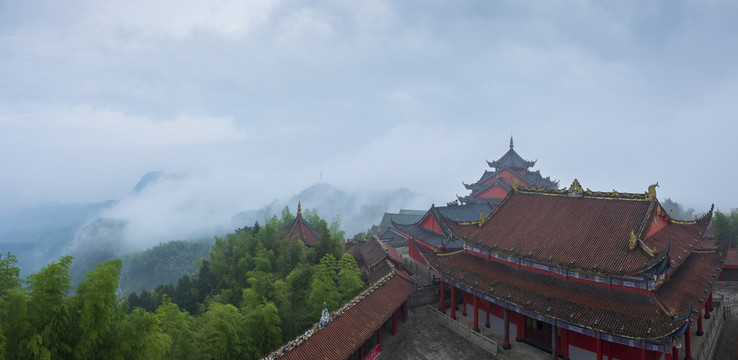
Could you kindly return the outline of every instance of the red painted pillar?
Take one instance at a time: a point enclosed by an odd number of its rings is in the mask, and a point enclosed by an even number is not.
[[[451,298],[451,317],[452,319],[456,319],[455,311],[456,309],[456,294],[455,287],[452,283],[451,285],[451,294],[450,292]]]
[[[557,344],[558,346],[557,337],[557,332],[558,328],[554,325],[552,323],[552,348],[551,346],[552,352],[552,360],[557,360],[558,358],[558,353]]]
[[[568,330],[564,328],[560,328],[561,334],[561,354],[564,358],[565,360],[569,360],[569,355]]]
[[[441,277],[440,284],[440,308],[439,310],[444,313],[445,313],[445,287],[443,279]]]
[[[671,360],[672,358],[672,357],[671,353],[667,352],[665,352],[664,356],[664,360]]]
[[[407,299],[404,303],[403,301],[402,310],[402,315],[403,313],[402,322],[405,323],[406,323],[407,315]]]
[[[516,315],[518,320],[517,324],[516,335],[516,341],[520,341],[526,337],[525,328],[526,317],[525,315],[521,313],[517,313]]]
[[[647,360],[647,353],[645,345],[645,342],[641,347],[641,354],[640,359],[643,360]]]
[[[675,360],[679,360],[678,349],[676,347],[672,347],[672,359]]]
[[[473,330],[479,332],[478,321],[478,297],[475,293],[473,296],[473,303],[474,309],[473,313],[474,317],[473,322]]]
[[[485,327],[488,328],[490,328],[490,324],[489,319],[490,313],[492,309],[492,302],[491,304],[488,300],[487,302],[487,306],[486,317]]]
[[[395,335],[397,332],[397,312],[396,310],[393,314],[392,321],[392,335]]]
[[[359,351],[359,359],[363,360],[364,358],[364,345],[363,342],[360,346]]]
[[[381,352],[381,342],[382,344],[381,337],[381,332],[382,330],[381,325],[380,327],[377,331],[377,338],[378,346]]]
[[[602,346],[602,342],[601,333],[596,333],[596,356],[597,360],[603,360]]]
[[[713,300],[713,296],[712,291],[709,296],[709,308],[710,312],[714,311]]]
[[[696,334],[697,336],[701,336],[704,334],[703,329],[703,323],[701,314],[699,315],[698,316],[697,325],[698,325]]]
[[[690,360],[692,359],[691,354],[691,327],[688,326],[688,327],[684,335],[685,337],[685,360]]]
[[[511,346],[509,342],[509,313],[507,308],[503,308],[504,320],[504,338],[503,349],[507,350],[511,348]]]

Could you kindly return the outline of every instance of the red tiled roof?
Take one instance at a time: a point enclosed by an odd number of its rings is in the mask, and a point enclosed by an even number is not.
[[[674,275],[680,274],[668,282],[669,286],[660,291],[658,298],[646,293],[615,289],[562,278],[493,261],[489,261],[473,255],[462,253],[451,255],[443,255],[420,248],[421,253],[442,276],[452,279],[478,291],[524,309],[555,318],[568,323],[623,337],[641,339],[657,339],[671,334],[681,326],[684,321],[675,321],[672,316],[664,311],[658,300],[659,299],[676,308],[675,315],[682,316],[686,311],[680,314],[678,310],[684,308],[686,304],[698,302],[698,297],[690,290],[682,294],[669,287],[691,289],[690,285],[684,283],[704,277],[702,266],[706,263],[711,263],[717,255],[693,254],[695,258],[688,261],[689,265],[679,269]],[[713,256],[707,262],[705,256]]]
[[[588,191],[582,196],[568,196],[567,190],[538,190],[522,188],[510,193],[481,227],[473,225],[464,226],[450,222],[445,223],[454,235],[470,245],[521,258],[530,258],[540,262],[556,265],[565,265],[575,269],[607,274],[632,274],[642,272],[662,260],[657,256],[652,256],[639,247],[633,250],[628,249],[631,231],[641,239],[648,231],[651,219],[659,202],[643,194],[600,193]],[[679,265],[697,244],[693,242],[694,238],[701,240],[709,219],[695,224],[670,224],[642,243],[656,247],[662,253],[670,242],[675,266]]]
[[[302,241],[309,246],[314,246],[318,244],[319,240],[319,236],[317,232],[305,221],[299,212],[298,213],[295,219],[291,224],[287,226],[287,239],[290,240],[296,236]]]
[[[341,315],[336,317],[325,328],[317,331],[305,341],[290,350],[279,358],[289,360],[311,360],[315,359],[332,360],[344,360],[354,353],[400,306],[408,297],[412,291],[413,286],[409,276],[402,271],[398,271],[390,279]]]
[[[390,245],[386,243],[383,244],[387,251],[387,254],[391,260],[398,264],[404,264],[405,261],[399,253]]]
[[[725,265],[734,265],[732,266],[738,265],[738,248],[729,248],[727,257],[725,261]]]
[[[666,282],[655,291],[656,295],[667,310],[673,310],[675,316],[684,316],[691,309],[695,310],[690,316],[694,321],[704,306],[713,285],[721,271],[722,267],[722,261],[728,252],[715,250],[711,251],[698,250],[691,254]]]

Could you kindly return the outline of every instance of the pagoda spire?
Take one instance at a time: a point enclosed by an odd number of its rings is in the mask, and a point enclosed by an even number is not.
[[[298,200],[297,216],[301,216],[301,202],[299,201]]]
[[[513,141],[513,137],[511,134],[510,142],[509,147],[510,145],[510,149],[513,149],[514,146]]]

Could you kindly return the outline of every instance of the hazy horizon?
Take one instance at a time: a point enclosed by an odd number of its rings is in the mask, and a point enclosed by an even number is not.
[[[164,188],[150,199],[178,207],[196,205],[199,214],[213,208],[251,210],[322,181],[348,191],[407,188],[440,205],[468,192],[460,182],[475,182],[491,162],[506,152],[511,135],[520,156],[538,161],[534,169],[568,187],[576,177],[584,187],[602,191],[645,192],[650,184],[659,182],[658,199],[670,198],[702,213],[713,203],[722,211],[738,205],[738,194],[730,191],[734,177],[735,95],[738,90],[738,46],[734,40],[738,4],[728,1],[645,3],[635,1],[603,3],[589,1],[545,2],[395,2],[223,1],[215,3],[161,1],[147,2],[0,2],[0,120],[0,214],[49,202],[74,203],[123,199],[143,174],[155,170],[188,176],[184,183]]]

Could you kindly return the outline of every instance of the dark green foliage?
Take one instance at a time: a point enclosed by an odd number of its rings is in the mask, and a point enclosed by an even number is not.
[[[171,241],[156,246],[145,251],[127,255],[121,258],[123,264],[121,272],[120,288],[126,295],[132,291],[151,290],[162,284],[175,284],[182,276],[198,274],[198,258],[207,258],[213,241]]]
[[[725,244],[730,242],[730,247],[738,247],[738,209],[733,208],[729,213],[724,213],[720,211],[715,211],[712,221],[712,225],[716,242],[719,244]]]
[[[323,236],[317,249],[282,238],[283,226],[294,219],[286,208],[281,219],[272,218],[265,226],[246,227],[217,240],[210,249],[209,260],[192,258],[194,243],[171,242],[130,257],[128,261],[142,268],[127,269],[126,275],[135,277],[169,270],[155,260],[171,258],[176,262],[190,262],[197,265],[197,273],[158,285],[155,289],[133,292],[126,298],[119,296],[122,261],[115,259],[96,265],[86,274],[72,296],[72,257],[66,256],[29,276],[24,289],[13,255],[0,256],[0,360],[11,359],[250,359],[262,357],[286,341],[298,335],[317,321],[324,301],[332,311],[363,288],[354,258],[343,254],[343,236],[337,218],[331,226],[317,217],[317,225]],[[181,266],[169,272],[183,271]]]

